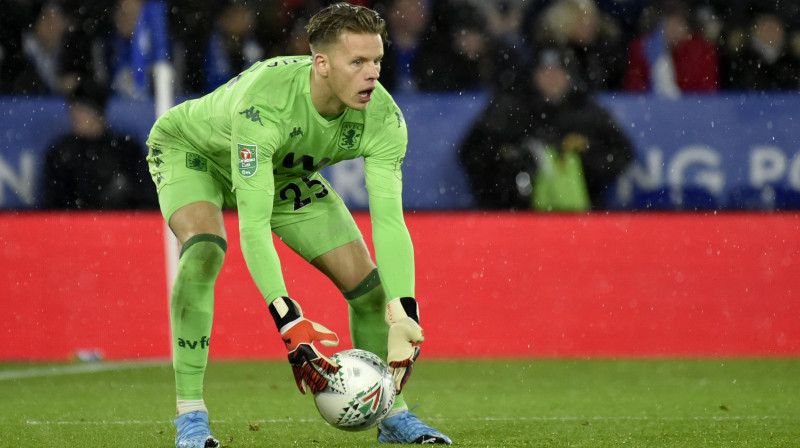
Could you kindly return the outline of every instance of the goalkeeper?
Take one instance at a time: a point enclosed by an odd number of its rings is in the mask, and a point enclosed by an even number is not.
[[[250,272],[289,351],[288,357],[300,392],[318,392],[328,386],[324,374],[339,368],[317,350],[314,341],[329,347],[339,343],[336,334],[304,316],[298,300],[289,297],[273,242],[272,233],[332,280],[342,292],[349,309],[350,330],[354,346],[376,353],[389,363],[399,393],[408,378],[423,338],[414,291],[414,260],[412,243],[403,219],[401,167],[407,144],[407,129],[400,110],[378,80],[386,37],[385,21],[372,9],[338,2],[320,11],[306,25],[312,56],[281,57],[259,62],[208,95],[173,107],[156,122],[147,141],[150,172],[157,188],[161,211],[181,246],[177,275],[171,295],[171,324],[177,401],[176,424],[176,447],[219,447],[208,426],[208,410],[203,402],[203,379],[207,364],[214,303],[214,285],[228,248],[222,208],[237,208],[242,251]],[[363,157],[377,267],[348,209],[318,170],[342,160]],[[401,393],[389,415],[378,427],[378,441],[388,443],[450,443],[450,439],[411,415]]]

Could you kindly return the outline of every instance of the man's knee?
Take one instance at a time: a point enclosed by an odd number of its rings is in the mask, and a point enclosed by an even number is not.
[[[385,295],[377,269],[373,269],[359,284],[356,288],[349,291],[344,291],[343,294],[349,305],[353,308],[363,312],[372,312],[383,313],[383,309],[385,305]]]
[[[215,279],[222,267],[227,249],[227,242],[222,237],[212,234],[197,234],[188,239],[182,246],[180,254],[180,258],[183,265],[193,271],[194,276],[211,279]],[[184,260],[184,257],[191,258],[191,260]]]
[[[210,202],[204,201],[198,201],[183,206],[173,213],[169,218],[169,225],[179,242],[184,245],[192,238],[197,235],[206,234],[216,235],[225,240],[227,236],[221,209],[216,205]]]

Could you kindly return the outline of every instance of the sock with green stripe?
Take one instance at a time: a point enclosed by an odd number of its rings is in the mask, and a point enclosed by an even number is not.
[[[224,261],[227,245],[223,238],[212,234],[199,234],[190,238],[184,244],[180,254],[178,269],[171,296],[171,317],[173,353],[173,363],[176,385],[176,394],[179,402],[202,400],[203,380],[208,358],[214,306],[214,286]]]
[[[386,362],[388,351],[388,334],[389,328],[384,319],[385,309],[387,301],[377,269],[374,269],[354,290],[342,292],[348,304],[351,339],[354,347],[373,352]],[[408,409],[402,395],[398,395],[392,410]]]

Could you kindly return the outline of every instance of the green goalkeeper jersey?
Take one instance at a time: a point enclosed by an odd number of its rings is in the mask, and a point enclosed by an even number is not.
[[[231,188],[236,194],[243,254],[258,288],[268,301],[287,293],[270,234],[270,220],[277,183],[292,179],[308,182],[309,176],[325,167],[343,160],[363,157],[369,200],[376,260],[388,297],[414,296],[414,273],[413,246],[403,219],[401,167],[407,144],[407,128],[401,112],[388,92],[378,84],[365,111],[347,109],[337,117],[323,117],[314,109],[310,94],[311,58],[306,56],[276,58],[260,62],[206,96],[185,102],[169,110],[156,124],[159,143],[203,155],[231,174]]]

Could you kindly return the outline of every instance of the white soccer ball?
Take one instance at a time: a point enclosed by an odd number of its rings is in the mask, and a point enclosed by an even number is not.
[[[395,398],[394,382],[386,364],[376,355],[368,351],[359,349],[350,349],[335,354],[330,358],[341,367],[336,373],[325,375],[329,383],[328,387],[314,397],[317,408],[322,417],[332,426],[347,431],[359,431],[368,429],[378,424],[392,408]]]

